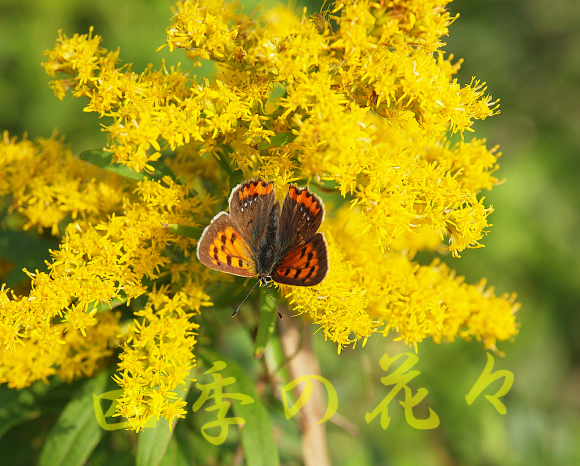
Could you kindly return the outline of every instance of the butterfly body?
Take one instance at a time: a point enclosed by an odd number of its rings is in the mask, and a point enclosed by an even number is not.
[[[312,286],[321,282],[325,277],[328,270],[327,248],[323,235],[317,231],[324,217],[324,209],[321,199],[307,189],[290,186],[282,208],[275,198],[275,187],[273,182],[266,182],[260,178],[242,183],[234,188],[229,199],[229,213],[221,212],[214,218],[202,234],[197,247],[197,257],[205,265],[215,270],[246,277],[257,276],[265,286],[271,279],[279,283],[297,286]]]
[[[280,209],[279,203],[275,203],[271,211],[263,238],[257,249],[257,253],[255,256],[257,274],[260,279],[264,279],[271,276],[274,270],[275,265],[279,259],[279,254],[278,247],[276,243],[276,233],[279,225]]]

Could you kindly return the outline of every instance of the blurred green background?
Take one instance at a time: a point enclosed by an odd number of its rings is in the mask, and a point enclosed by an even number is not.
[[[391,356],[409,350],[387,338],[373,337],[365,347],[337,355],[335,346],[317,333],[313,341],[322,366],[322,375],[332,381],[339,395],[339,412],[350,427],[346,430],[329,421],[326,432],[334,465],[580,465],[580,291],[580,62],[580,3],[576,0],[456,0],[448,8],[461,16],[451,27],[445,51],[465,60],[457,79],[466,85],[473,75],[486,82],[493,97],[500,100],[502,114],[475,124],[476,136],[487,138],[489,146],[499,144],[502,154],[498,176],[508,181],[485,195],[495,210],[490,219],[494,225],[484,241],[486,248],[466,251],[461,259],[444,259],[472,284],[485,276],[498,294],[515,291],[522,306],[517,317],[522,326],[515,342],[499,343],[505,358],[495,357],[495,368],[513,371],[516,383],[504,399],[508,413],[502,417],[482,395],[469,407],[464,399],[487,363],[481,343],[460,341],[438,346],[429,341],[420,344],[418,369],[422,374],[409,384],[414,390],[425,386],[430,393],[423,403],[439,414],[441,425],[436,430],[418,431],[408,425],[397,399],[388,407],[393,420],[387,430],[381,430],[378,418],[366,425],[364,413],[373,409],[389,391],[378,381],[383,375],[377,362],[387,350]],[[61,103],[53,95],[42,67],[43,51],[53,47],[60,28],[66,34],[87,33],[90,25],[104,38],[102,46],[113,50],[120,46],[122,62],[132,62],[134,71],[141,72],[150,61],[158,68],[163,57],[170,66],[184,59],[180,52],[154,51],[164,40],[171,13],[168,0],[96,0],[89,2],[78,0],[0,0],[0,128],[18,136],[47,137],[57,128],[71,145],[74,153],[103,146],[106,140],[96,115],[81,112],[85,102],[68,97]],[[251,339],[240,323],[227,318],[229,310],[209,310],[215,345],[252,371],[256,364],[251,357]],[[13,429],[0,438],[0,451],[11,451],[6,464],[30,464],[35,461],[47,428],[56,418],[47,417]],[[300,465],[299,435],[295,420],[286,421],[280,406],[271,410],[283,464]],[[215,453],[217,459],[206,464],[229,464],[225,453]],[[306,4],[312,14],[320,8],[319,4]],[[88,463],[99,464],[97,453]],[[199,449],[210,448],[200,440]],[[244,10],[249,13],[259,1]]]

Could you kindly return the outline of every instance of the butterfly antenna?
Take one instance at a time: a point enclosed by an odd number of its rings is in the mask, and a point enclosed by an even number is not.
[[[239,311],[241,307],[245,302],[251,294],[257,285],[259,282],[260,284],[260,280],[258,280],[244,299],[232,315],[232,317],[235,317]]]
[[[271,298],[275,306],[278,313],[279,318],[283,321],[283,317],[278,307],[276,302],[273,297],[272,292],[271,294],[270,288],[268,284],[266,284],[266,287]]]

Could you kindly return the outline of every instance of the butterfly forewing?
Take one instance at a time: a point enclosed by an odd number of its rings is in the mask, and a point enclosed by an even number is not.
[[[284,255],[288,252],[293,250],[305,243],[316,233],[321,224],[324,217],[324,207],[321,199],[306,188],[299,188],[295,186],[290,186],[282,208],[276,242],[279,248],[280,254]]]
[[[197,247],[197,257],[203,264],[212,269],[240,276],[250,277],[256,275],[256,264],[250,248],[239,232],[233,224],[229,215],[224,212],[220,212],[212,221],[202,234]]]
[[[248,244],[253,254],[257,256],[259,246],[261,243],[268,224],[270,214],[275,202],[275,187],[273,181],[267,182],[260,179],[245,182],[239,185],[233,190],[229,200],[230,215],[233,224]]]
[[[321,282],[326,276],[328,269],[327,247],[322,233],[317,233],[312,236],[302,245],[286,254],[278,264],[272,276],[273,280],[279,283],[297,286],[314,286]]]

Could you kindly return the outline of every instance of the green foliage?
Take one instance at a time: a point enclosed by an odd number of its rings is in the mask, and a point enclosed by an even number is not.
[[[165,176],[169,176],[175,179],[176,178],[168,166],[161,162],[152,162],[148,163],[155,169],[153,175],[146,172],[137,172],[125,165],[113,162],[113,158],[111,154],[103,150],[89,150],[87,151],[83,151],[79,156],[80,160],[85,160],[110,172],[134,181],[140,181],[146,179],[160,180]]]

